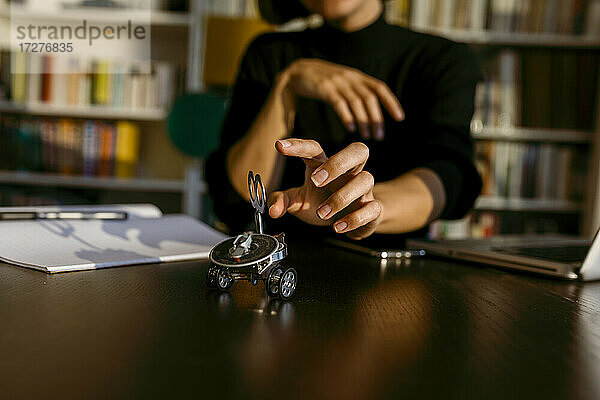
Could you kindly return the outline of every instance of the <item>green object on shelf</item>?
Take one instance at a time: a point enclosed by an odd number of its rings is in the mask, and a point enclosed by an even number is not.
[[[220,130],[226,113],[226,97],[211,93],[192,93],[179,96],[175,101],[169,114],[167,122],[170,139],[179,150],[189,156],[204,158],[218,147]]]

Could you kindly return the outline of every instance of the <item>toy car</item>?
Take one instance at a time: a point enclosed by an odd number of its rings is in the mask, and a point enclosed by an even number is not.
[[[287,255],[287,246],[284,233],[273,236],[263,233],[262,214],[265,207],[265,190],[259,175],[254,176],[250,170],[248,178],[251,203],[256,210],[255,218],[256,232],[246,232],[235,237],[229,238],[217,244],[209,254],[210,264],[207,272],[206,283],[209,288],[217,288],[223,291],[228,290],[235,281],[246,280],[255,285],[261,280],[265,281],[265,287],[269,296],[274,297],[278,296],[284,299],[289,299],[295,292],[297,281],[297,273],[295,269],[285,267],[281,262]]]

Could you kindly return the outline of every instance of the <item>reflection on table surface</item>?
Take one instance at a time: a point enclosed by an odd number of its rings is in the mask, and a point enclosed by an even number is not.
[[[289,302],[267,298],[262,284],[239,282],[227,293],[208,290],[204,284],[207,262],[168,264],[53,275],[0,265],[0,320],[3,326],[0,336],[0,397],[127,398],[233,397],[256,398],[367,399],[417,396],[429,398],[600,398],[600,283],[581,284],[513,274],[490,268],[469,266],[428,259],[413,259],[410,263],[393,260],[382,261],[334,249],[292,242],[288,264],[299,270],[297,296]]]

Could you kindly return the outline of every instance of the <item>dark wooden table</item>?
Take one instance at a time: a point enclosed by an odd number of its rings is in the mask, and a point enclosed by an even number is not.
[[[268,301],[261,282],[256,287],[244,282],[235,284],[230,293],[218,293],[205,288],[206,262],[153,265],[53,275],[0,264],[0,398],[114,399],[127,398],[215,398],[217,393],[226,398],[294,399],[453,398],[565,398],[600,399],[600,284],[564,282],[432,259],[415,260],[409,265],[376,260],[330,248],[291,243],[289,263],[299,271],[299,286],[293,302]]]

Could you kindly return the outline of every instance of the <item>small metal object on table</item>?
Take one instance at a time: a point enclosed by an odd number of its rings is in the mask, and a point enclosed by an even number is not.
[[[251,170],[248,175],[248,181],[250,201],[255,211],[255,218],[256,232],[246,232],[234,237],[226,239],[215,246],[211,251],[209,257],[211,263],[208,269],[206,283],[208,287],[225,291],[229,289],[235,281],[246,280],[255,285],[260,281],[264,281],[267,293],[272,297],[280,297],[285,300],[290,298],[294,294],[297,283],[297,273],[295,269],[286,267],[281,263],[287,255],[287,246],[284,233],[272,236],[264,233],[264,228],[262,216],[265,210],[266,200],[266,192],[259,174],[254,175]]]

